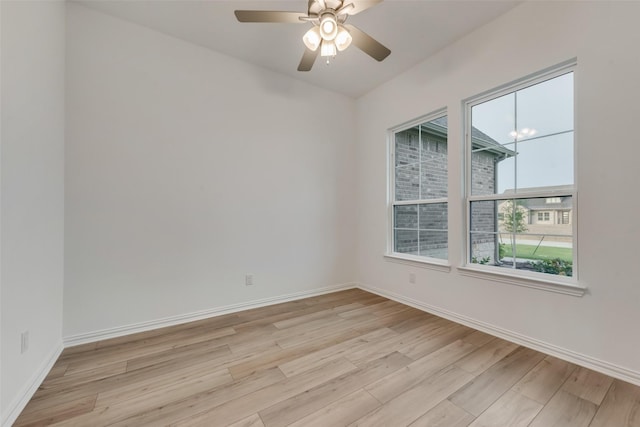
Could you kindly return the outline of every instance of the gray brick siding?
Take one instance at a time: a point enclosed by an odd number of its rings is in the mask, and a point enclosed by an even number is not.
[[[447,139],[442,137],[425,132],[419,135],[418,126],[395,134],[395,193],[396,201],[442,198],[447,196]],[[437,204],[396,206],[394,210],[394,251],[404,253],[441,258],[447,258],[447,231],[448,227],[447,206],[444,202]],[[495,217],[496,213],[494,202],[484,202],[473,207],[472,230],[485,232],[471,236],[472,256],[480,258],[489,257],[493,264],[496,256],[496,244],[495,236],[489,233],[496,231]],[[493,194],[495,190],[494,174],[495,168],[495,155],[486,151],[472,154],[473,194]]]
[[[395,134],[395,192],[397,201],[440,198],[447,197],[447,142],[445,138],[423,132],[421,136],[417,127],[400,132]],[[394,250],[398,252],[446,259],[448,246],[447,231],[447,203],[437,204],[396,206],[394,212],[394,222],[396,229],[394,233]]]

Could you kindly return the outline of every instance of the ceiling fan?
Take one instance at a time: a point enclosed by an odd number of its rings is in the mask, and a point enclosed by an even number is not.
[[[298,71],[310,71],[318,55],[325,57],[334,57],[338,51],[343,51],[352,43],[367,54],[378,61],[382,61],[391,53],[389,49],[355,26],[345,23],[348,16],[354,15],[380,3],[383,0],[309,0],[307,13],[279,11],[239,10],[234,11],[239,22],[268,23],[312,23],[313,27],[304,34],[303,39],[306,48],[298,67]]]

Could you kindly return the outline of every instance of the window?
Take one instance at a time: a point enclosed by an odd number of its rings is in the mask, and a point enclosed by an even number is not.
[[[550,216],[549,212],[538,212],[537,217],[538,221],[546,221],[548,222],[550,218]]]
[[[447,148],[447,116],[440,113],[393,131],[390,147],[391,149],[392,173],[390,177],[391,187],[391,223],[392,234],[391,251],[395,255],[439,259],[444,260],[448,259]]]
[[[574,229],[565,225],[575,213],[574,198],[574,63],[466,102],[467,210],[467,264],[487,264],[481,267],[497,273],[497,269],[530,278],[544,278],[540,274],[563,276],[575,276]]]

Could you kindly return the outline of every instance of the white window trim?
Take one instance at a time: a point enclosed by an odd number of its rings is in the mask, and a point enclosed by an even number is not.
[[[389,262],[407,265],[444,272],[451,272],[451,266],[448,261],[440,259],[424,257],[392,252],[384,254],[384,259]]]
[[[462,265],[456,267],[461,275],[565,294],[577,296],[583,296],[587,291],[587,287],[579,282],[577,218],[578,194],[577,166],[578,133],[576,125],[577,108],[576,103],[576,90],[578,78],[577,59],[574,58],[557,65],[461,101],[464,113],[464,187],[463,195],[464,231],[464,253],[462,257]],[[474,196],[470,194],[472,176],[471,171],[471,149],[469,129],[472,107],[479,104],[565,74],[573,71],[574,81],[574,122],[573,126],[574,138],[573,150],[574,160],[574,183],[571,195],[574,207],[572,220],[573,254],[573,273],[571,277],[556,276],[548,274],[474,264],[469,262],[471,252],[470,237],[470,211],[471,201],[496,200],[495,195],[487,196]],[[554,191],[541,193],[535,192],[509,195],[509,199],[544,197],[546,198],[555,196]]]
[[[447,108],[441,108],[430,113],[387,130],[387,151],[388,155],[387,172],[387,243],[384,258],[387,261],[440,271],[449,272],[451,269],[450,261],[437,258],[420,256],[396,252],[394,250],[394,224],[393,209],[394,205],[410,205],[428,203],[432,204],[437,203],[447,203],[448,224],[450,224],[450,202],[449,197],[433,199],[404,201],[395,201],[395,134],[399,132],[421,124],[447,115]],[[447,130],[447,154],[450,149]],[[447,240],[449,241],[450,234],[447,229]],[[448,258],[450,256],[448,243]]]
[[[557,293],[575,296],[584,296],[587,292],[587,287],[577,283],[569,278],[541,273],[524,271],[519,270],[518,274],[511,272],[514,270],[475,264],[469,264],[457,267],[458,272],[462,275],[486,280],[542,290]]]

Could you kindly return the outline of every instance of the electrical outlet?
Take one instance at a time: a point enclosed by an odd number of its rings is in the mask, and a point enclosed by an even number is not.
[[[24,354],[29,348],[29,331],[25,331],[21,333],[21,354]]]
[[[409,283],[411,284],[415,284],[416,282],[416,278],[415,273],[410,273],[409,276]]]
[[[253,274],[247,274],[245,277],[245,285],[247,286],[249,286],[253,285]]]

